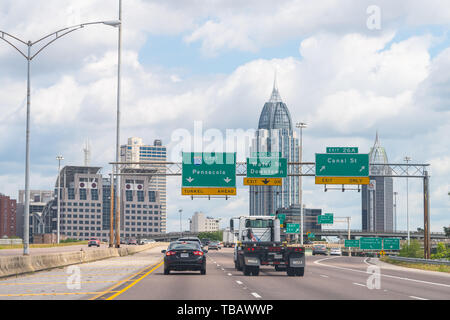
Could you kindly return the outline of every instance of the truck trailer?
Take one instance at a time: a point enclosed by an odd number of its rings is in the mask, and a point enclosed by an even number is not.
[[[234,250],[234,259],[235,269],[243,272],[246,276],[251,275],[258,276],[261,267],[268,266],[274,267],[278,271],[286,270],[288,276],[303,276],[305,268],[305,248],[301,246],[290,246],[280,241],[280,221],[274,216],[241,216],[230,219],[230,231],[236,235],[236,244]]]

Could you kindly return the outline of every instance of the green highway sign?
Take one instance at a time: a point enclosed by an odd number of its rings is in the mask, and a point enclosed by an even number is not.
[[[287,223],[286,226],[286,233],[295,234],[299,233],[300,231],[300,226],[299,224],[291,223]]]
[[[382,238],[368,237],[363,237],[361,238],[360,239],[360,249],[367,250],[382,250]]]
[[[358,247],[359,249],[359,240],[345,240],[345,246],[346,248],[353,247]]]
[[[308,233],[308,238],[315,238],[315,234],[313,233]]]
[[[317,223],[320,224],[333,224],[333,214],[331,213],[325,213],[327,214],[317,216]]]
[[[383,249],[386,250],[400,250],[400,239],[390,238],[384,238],[383,241]]]
[[[347,153],[337,154],[328,153],[326,154],[316,154],[315,161],[315,173],[316,177],[367,177],[369,174],[369,154],[345,154]]]
[[[357,154],[358,152],[358,147],[327,147],[326,150],[327,155],[328,153],[347,154]]]
[[[182,153],[182,187],[185,188],[199,187],[226,188],[236,188],[236,153],[213,153]]]
[[[281,225],[283,225],[286,217],[286,214],[278,214],[277,217],[279,220]]]
[[[263,177],[272,178],[283,178],[287,177],[287,158],[271,157],[263,157],[259,156],[252,158],[247,158],[247,177],[252,178],[265,178]]]

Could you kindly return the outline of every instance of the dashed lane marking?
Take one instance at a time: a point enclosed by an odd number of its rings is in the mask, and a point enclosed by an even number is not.
[[[260,299],[262,298],[260,295],[254,292],[252,293],[251,293],[255,298]]]

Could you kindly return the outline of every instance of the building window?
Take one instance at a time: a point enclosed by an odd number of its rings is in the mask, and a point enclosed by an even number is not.
[[[80,189],[80,200],[86,200],[87,198],[87,193],[86,189]]]
[[[133,201],[133,197],[132,192],[131,190],[126,190],[126,201]]]
[[[98,200],[98,189],[91,189],[91,200]],[[95,206],[95,204],[91,204],[94,206]]]
[[[137,194],[138,202],[144,202],[144,191],[139,191],[138,189]],[[138,208],[140,208],[140,205],[138,205]]]
[[[149,202],[156,202],[156,192],[154,191],[149,191],[148,194],[149,198]]]
[[[75,195],[74,188],[68,188],[68,198],[69,200],[73,200],[75,199]]]

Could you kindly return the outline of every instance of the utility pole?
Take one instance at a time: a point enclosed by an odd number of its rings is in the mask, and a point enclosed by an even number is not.
[[[406,204],[407,222],[407,244],[410,245],[410,233],[409,214],[409,207],[408,209],[409,203],[409,197],[408,192],[409,194],[408,187],[409,189],[408,182],[408,177],[409,173],[408,171],[409,167],[406,168],[407,172],[406,182],[407,198]],[[408,164],[411,160],[411,158],[407,156],[405,156],[404,161]]]
[[[300,213],[300,220],[301,218],[300,225],[300,244],[303,245],[303,231],[304,233],[303,226],[303,215],[304,207],[302,201],[302,178],[303,177],[299,176],[299,189],[298,194]],[[299,157],[299,163],[303,162],[302,161],[302,154],[303,150],[302,139],[302,129],[307,127],[307,124],[303,122],[299,122],[296,124],[296,128],[300,129],[300,136]],[[301,173],[301,165],[299,165],[299,173]]]
[[[56,158],[57,161],[58,159],[58,178],[57,197],[57,244],[61,243],[60,242],[60,199],[61,195],[60,176],[60,166],[61,160],[65,160],[64,159],[62,155],[58,155]]]
[[[180,234],[182,237],[182,211],[184,210],[180,209],[179,208],[180,218]]]

